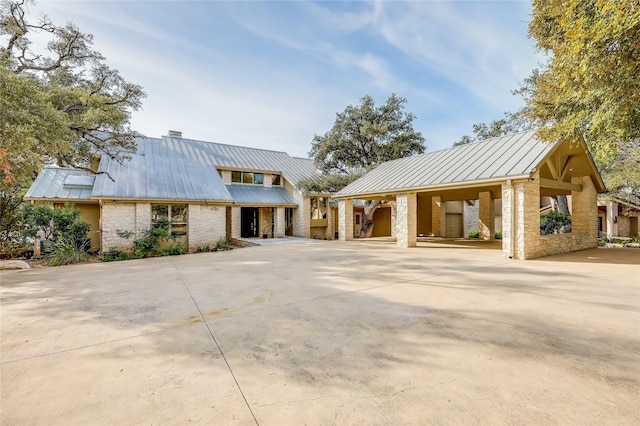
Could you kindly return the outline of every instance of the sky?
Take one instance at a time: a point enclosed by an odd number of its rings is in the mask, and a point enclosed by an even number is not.
[[[71,20],[84,32],[94,35],[94,46],[124,78],[143,87],[148,96],[143,101],[143,109],[132,114],[132,128],[152,138],[167,134],[169,129],[182,131],[185,138],[283,151],[298,157],[307,157],[314,135],[329,131],[337,113],[358,102],[369,93],[380,106],[392,92],[407,99],[406,111],[415,114],[414,129],[423,134],[428,152],[448,148],[464,134],[471,134],[473,123],[493,121],[522,106],[522,99],[511,94],[541,61],[526,33],[531,10],[529,1],[368,1],[349,2],[327,1],[41,1],[29,9],[32,16],[46,15],[57,25]]]

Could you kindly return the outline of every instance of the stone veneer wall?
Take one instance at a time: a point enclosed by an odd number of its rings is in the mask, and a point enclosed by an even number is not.
[[[346,200],[338,200],[338,226],[339,240],[342,241],[353,240],[354,215],[353,210],[353,203],[351,199]]]
[[[539,175],[535,174],[534,181],[515,182],[513,190],[503,184],[502,207],[503,253],[505,257],[509,255],[511,238],[515,237],[515,244],[514,259],[531,259],[545,256],[565,253],[597,247],[597,194],[594,184],[589,176],[572,178],[572,183],[582,185],[582,192],[572,191],[572,232],[567,234],[540,236],[539,196]],[[510,236],[511,204],[511,196],[515,196],[515,236]]]
[[[630,235],[630,218],[627,216],[619,215],[618,218],[618,235],[621,237],[629,237]]]
[[[102,251],[106,251],[110,248],[127,249],[130,245],[130,240],[121,238],[117,235],[118,231],[124,231],[133,232],[137,237],[141,230],[142,220],[137,218],[137,207],[135,203],[108,203],[104,202],[101,208],[101,223],[102,239],[101,243]],[[150,205],[147,205],[149,214],[147,220],[147,229],[150,224]],[[144,210],[140,207],[140,211]]]
[[[415,193],[409,193],[396,196],[396,222],[396,232],[397,246],[402,248],[415,247],[417,240],[417,197]]]
[[[294,209],[293,218],[293,236],[307,238],[311,238],[310,220],[311,222],[310,213],[310,196],[303,196],[299,191],[295,190],[293,192],[293,197],[298,205],[298,209]]]
[[[217,206],[193,204],[189,204],[188,219],[188,231],[187,238],[189,247],[189,251],[195,251],[198,247],[206,244],[213,245],[218,240],[226,236],[226,210],[225,206]]]
[[[231,238],[241,238],[241,207],[231,207]]]

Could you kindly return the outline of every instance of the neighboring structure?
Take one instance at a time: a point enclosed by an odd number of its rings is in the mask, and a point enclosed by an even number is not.
[[[597,224],[600,237],[605,237],[609,238],[616,237],[639,237],[640,206],[639,204],[617,198],[607,200],[603,199],[598,199],[598,222]]]
[[[153,220],[168,219],[172,224],[171,234],[192,251],[201,245],[210,244],[225,236],[231,238],[248,237],[273,238],[287,235],[332,239],[334,235],[333,215],[329,212],[329,194],[303,194],[295,188],[301,179],[312,179],[320,175],[311,160],[293,157],[283,152],[212,143],[181,138],[181,132],[170,132],[170,136],[159,138],[139,138],[137,152],[126,153],[131,159],[121,163],[106,156],[101,157],[95,174],[75,169],[47,168],[42,171],[25,196],[26,200],[62,205],[73,202],[81,211],[81,218],[91,224],[90,236],[93,248],[105,251],[111,247],[124,248],[131,242],[119,236],[120,231],[130,231],[138,235],[153,225]]]
[[[542,143],[535,136],[535,130],[516,134],[387,162],[382,164],[334,195],[339,202],[339,239],[344,240],[352,239],[352,234],[346,231],[353,228],[354,199],[380,199],[395,203],[393,231],[399,247],[415,247],[419,235],[446,236],[472,225],[464,224],[464,203],[478,206],[477,228],[483,240],[494,240],[496,228],[496,202],[501,202],[502,249],[504,256],[517,259],[527,259],[590,248],[597,247],[597,194],[605,191],[601,177],[583,142],[564,141],[553,144]],[[572,222],[572,233],[540,236],[540,219],[541,197],[571,194]]]

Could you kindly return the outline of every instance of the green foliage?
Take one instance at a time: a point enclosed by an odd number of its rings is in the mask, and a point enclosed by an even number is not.
[[[503,232],[499,231],[495,233],[495,239],[497,240],[501,240],[502,238],[502,233]]]
[[[480,235],[480,234],[479,230],[470,230],[469,233],[469,238],[472,239],[478,239]]]
[[[161,256],[167,256],[180,255],[186,253],[185,249],[182,244],[181,244],[177,242],[173,242],[171,245],[163,249],[160,253]]]
[[[571,232],[571,215],[564,214],[554,211],[548,213],[540,216],[540,235],[560,234],[567,233]]]
[[[329,193],[336,192],[345,187],[350,183],[362,176],[362,173],[355,172],[351,174],[324,174],[318,179],[310,179],[300,180],[297,185],[298,189],[306,193]]]
[[[86,259],[89,246],[87,239],[82,240],[78,240],[72,235],[65,236],[62,236],[53,241],[52,252],[47,256],[48,264],[53,266],[57,266],[78,263],[82,262]]]
[[[424,137],[413,129],[414,115],[403,110],[407,100],[392,93],[384,105],[377,107],[372,96],[368,95],[361,98],[361,104],[356,106],[349,105],[343,112],[336,114],[336,119],[331,129],[323,135],[315,135],[309,155],[314,159],[315,164],[325,175],[338,175],[338,178],[327,178],[315,185],[315,192],[327,192],[341,189],[341,185],[353,179],[350,175],[363,173],[367,170],[383,162],[424,152]]]
[[[51,240],[55,242],[59,239],[64,239],[75,242],[79,250],[83,249],[88,251],[89,243],[87,236],[90,229],[90,225],[79,218],[80,212],[71,205],[67,205],[62,208],[54,208],[49,205],[41,204],[33,206],[29,204],[24,204],[22,211],[24,225],[23,234],[29,237],[34,237],[39,234],[46,240]]]
[[[231,249],[228,239],[226,237],[222,237],[216,241],[215,248],[215,250],[222,251]]]
[[[640,56],[640,11],[637,0],[604,1],[600,0],[534,0],[529,31],[530,37],[535,39],[538,49],[547,55],[546,65],[531,79],[532,89],[524,92],[528,116],[537,122],[539,136],[544,140],[585,140],[598,164],[607,165],[613,162],[624,147],[640,141],[640,68],[637,61]],[[636,171],[640,157],[635,156]]]
[[[209,244],[205,244],[196,247],[196,253],[200,253],[211,252],[212,250],[210,245]]]
[[[128,260],[132,259],[132,255],[124,251],[119,250],[114,247],[110,247],[107,252],[102,255],[102,261],[104,262],[119,261]]]

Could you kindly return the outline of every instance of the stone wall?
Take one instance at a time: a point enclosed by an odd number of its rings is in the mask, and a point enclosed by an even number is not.
[[[338,200],[338,226],[339,240],[342,241],[353,240],[354,215],[353,210],[353,203],[351,199],[346,200]]]
[[[231,238],[241,238],[241,207],[231,207]]]
[[[258,235],[261,239],[265,233],[268,238],[273,238],[272,226],[273,222],[273,212],[271,207],[261,207],[259,212],[260,228],[259,235]]]
[[[198,247],[206,244],[215,245],[215,242],[226,236],[226,208],[223,206],[215,206],[194,204],[190,204],[188,214],[188,233],[187,238],[189,247],[189,251],[195,251]]]
[[[131,243],[130,239],[126,239],[122,238],[117,235],[118,231],[134,232],[134,237],[137,236],[140,229],[137,225],[141,225],[142,221],[137,219],[136,214],[136,204],[132,203],[104,203],[101,208],[101,220],[102,242],[101,247],[103,252],[112,247],[119,249],[127,249]],[[146,225],[147,229],[150,224],[150,209]]]
[[[626,216],[619,215],[618,218],[618,235],[622,237],[630,237],[630,218]]]
[[[396,232],[397,246],[402,248],[415,247],[417,240],[417,197],[415,193],[409,193],[396,196]]]
[[[470,205],[465,202],[464,201],[463,223],[463,237],[468,238],[470,230],[478,230],[479,210],[479,205],[478,200],[471,200],[474,205]]]
[[[293,218],[293,236],[307,238],[311,238],[310,221],[310,196],[303,196],[299,191],[293,190],[293,196],[299,208],[294,209]]]
[[[276,210],[276,217],[275,224],[276,222],[275,231],[275,238],[281,238],[285,236],[286,229],[286,225],[285,208],[283,207],[277,207]]]

